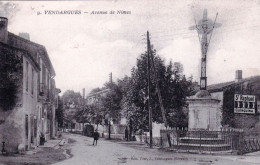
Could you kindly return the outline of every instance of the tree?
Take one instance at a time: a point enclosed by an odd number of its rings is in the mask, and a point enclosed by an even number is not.
[[[77,115],[82,108],[83,106],[83,101],[82,97],[79,92],[75,92],[72,90],[68,90],[64,92],[61,98],[64,105],[64,109],[63,114],[64,118],[68,120],[72,123],[77,120],[76,119]]]
[[[64,116],[63,109],[64,111],[63,107],[63,103],[61,99],[60,98],[59,96],[58,99],[58,107],[55,114],[55,117],[58,123],[58,127],[61,128],[63,127],[63,120]]]
[[[132,70],[131,77],[124,80],[123,97],[121,105],[124,113],[128,120],[133,120],[133,128],[135,131],[139,129],[146,130],[148,130],[148,120],[147,97],[147,53],[145,53],[140,56],[137,60],[137,62],[136,66]],[[157,100],[155,85],[155,81],[156,80],[152,79],[151,86],[151,105],[153,112],[153,120],[156,121],[162,121],[161,113],[155,110],[155,109],[159,107],[158,98]],[[163,60],[162,60],[157,56],[156,56],[154,62],[155,60],[155,68],[159,70],[159,82],[161,87],[161,83],[163,78],[161,73],[165,71],[165,68]],[[153,71],[151,70],[152,75],[153,75]]]
[[[174,65],[173,66],[171,61],[167,68],[167,72],[169,73],[170,72],[171,77],[167,77],[168,80],[169,92],[166,94],[172,97],[168,97],[169,100],[167,101],[168,103],[167,107],[168,111],[167,119],[170,127],[187,127],[188,123],[188,119],[183,108],[187,108],[186,99],[186,97],[191,95],[193,93],[193,89],[192,78],[186,79],[185,75],[183,75],[183,67],[181,63],[174,63]]]
[[[98,104],[94,104],[89,106],[90,110],[89,108],[89,118],[91,122],[97,125],[97,128],[99,124],[102,124],[102,120],[105,118],[104,109],[101,105],[100,103]]]
[[[103,113],[104,115],[108,114],[114,121],[117,121],[121,116],[121,105],[120,107],[122,96],[122,92],[118,85],[116,83],[112,82],[108,83],[106,83],[105,86],[109,90],[105,96],[101,97],[101,105],[103,109],[104,113]]]
[[[186,97],[191,94],[192,88],[192,80],[187,80],[183,73],[183,67],[181,63],[174,63],[174,66],[171,61],[168,65],[165,65],[165,62],[153,51],[154,56],[155,70],[158,73],[156,78],[153,70],[150,71],[151,75],[151,95],[150,102],[153,113],[153,121],[155,122],[162,123],[162,113],[160,109],[160,105],[158,100],[158,96],[155,83],[157,77],[159,87],[161,92],[162,99],[163,105],[165,109],[168,123],[170,127],[183,127],[187,126],[187,116],[182,109],[186,107]],[[147,53],[143,53],[137,60],[136,68],[135,66],[132,70],[131,78],[125,78],[122,80],[123,84],[123,98],[121,104],[124,113],[128,118],[133,120],[134,126],[133,124],[134,130],[142,129],[143,130],[148,130],[148,123],[147,92]]]
[[[257,93],[252,93],[252,91],[256,91],[256,89],[252,89],[252,87],[249,82],[246,86],[242,83],[237,83],[236,85],[230,86],[225,89],[224,88],[223,97],[222,115],[222,119],[221,123],[223,126],[227,126],[235,128],[240,127],[240,128],[242,127],[246,128],[246,124],[238,122],[237,121],[235,116],[238,115],[239,117],[239,114],[235,114],[234,111],[234,96],[236,93],[239,94],[255,94]],[[249,122],[248,120],[247,124],[250,125]]]
[[[73,104],[77,106],[78,105],[82,105],[83,102],[81,94],[79,92],[75,92],[72,90],[68,90],[64,92],[62,96],[62,99],[65,105],[71,105]]]
[[[227,125],[234,128],[235,127],[234,114],[234,99],[235,89],[237,88],[233,87],[231,87],[226,89],[225,89],[223,93],[223,101],[222,114],[222,118],[221,125]]]
[[[84,105],[86,106],[82,106],[79,110],[78,109],[74,116],[75,120],[79,123],[91,123],[91,118],[90,113],[91,115],[91,110],[90,106]]]

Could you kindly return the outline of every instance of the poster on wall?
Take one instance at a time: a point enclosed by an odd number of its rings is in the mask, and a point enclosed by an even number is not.
[[[234,113],[240,113],[251,114],[255,114],[255,107],[256,99],[254,95],[249,95],[235,94],[234,97]]]

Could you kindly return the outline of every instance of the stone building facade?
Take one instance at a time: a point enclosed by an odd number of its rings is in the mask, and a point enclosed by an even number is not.
[[[242,78],[242,72],[243,71],[239,70],[235,72],[235,80],[233,81],[225,82],[217,84],[210,85],[208,86],[208,90],[213,98],[219,100],[219,106],[222,110],[222,126],[223,126],[227,125],[231,127],[247,129],[251,128],[258,127],[260,128],[260,125],[259,120],[260,122],[259,103],[260,95],[260,76],[254,76],[246,78]],[[251,114],[245,113],[235,113],[234,110],[234,95],[236,94],[247,95],[251,95],[255,96],[256,100],[255,105],[255,113]]]
[[[189,128],[201,128],[213,130],[218,130],[224,127],[241,128],[245,130],[250,130],[248,129],[256,130],[260,130],[260,93],[260,77],[259,75],[246,78],[242,78],[242,70],[237,70],[235,73],[235,77],[234,81],[230,81],[216,84],[209,85],[203,96],[198,97],[194,96],[187,98],[187,102],[189,103]],[[254,113],[235,113],[234,110],[235,103],[234,102],[234,98],[235,94],[243,95],[247,95],[254,96],[256,100],[254,103]],[[209,125],[213,122],[216,123],[217,129]],[[204,107],[206,102],[210,106]],[[199,108],[201,110],[195,110]],[[216,102],[213,104],[211,103]]]
[[[89,94],[86,98],[86,104],[88,105],[99,104],[101,97],[105,97],[110,90],[111,89],[103,89],[103,90],[93,93]]]
[[[0,16],[0,57],[11,57],[17,61],[18,60],[21,65],[21,69],[12,69],[8,75],[14,76],[18,80],[16,84],[17,88],[15,95],[15,106],[5,109],[0,105],[1,120],[0,125],[0,139],[2,143],[4,141],[8,152],[16,152],[20,144],[25,146],[25,149],[33,148],[39,145],[40,139],[40,133],[44,134],[46,141],[55,135],[56,129],[55,111],[57,107],[58,94],[60,91],[56,88],[54,79],[55,75],[55,72],[45,47],[29,40],[29,36],[22,32],[22,37],[11,33],[7,31],[8,23],[8,19]],[[7,92],[5,86],[1,86],[0,89],[0,101],[5,102]],[[12,64],[10,66],[15,66],[9,58],[1,58]],[[3,68],[0,72],[4,73],[6,72]]]

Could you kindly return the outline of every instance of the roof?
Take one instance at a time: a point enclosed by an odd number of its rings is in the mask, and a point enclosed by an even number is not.
[[[87,97],[87,98],[99,95],[100,94],[106,93],[107,92],[111,90],[109,89],[106,89],[99,91],[95,93],[89,94]]]
[[[33,67],[34,65],[34,69],[37,69],[35,70],[40,71],[40,66],[38,64],[33,58],[30,53],[30,52],[27,51],[16,47],[14,47],[5,43],[1,42],[0,43],[0,49],[3,48],[10,49],[8,50],[14,51],[18,51],[22,52],[22,53],[31,63]]]
[[[52,64],[50,60],[47,52],[45,47],[44,46],[31,41],[19,36],[12,33],[8,32],[8,39],[7,44],[13,47],[14,47],[25,50],[31,54],[35,61],[37,61],[36,56],[36,52],[39,52],[39,54],[44,62],[46,66],[49,70],[52,76],[55,76],[55,71]]]
[[[208,91],[210,92],[214,92],[223,91],[225,87],[226,88],[232,86],[236,84],[239,84],[251,81],[252,82],[256,81],[260,81],[260,75],[256,75],[258,76],[254,76],[242,79],[242,81],[238,82],[232,81],[226,82],[215,84],[209,85],[207,88]]]

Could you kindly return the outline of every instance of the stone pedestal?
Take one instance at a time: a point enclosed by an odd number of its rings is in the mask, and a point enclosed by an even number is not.
[[[215,131],[220,130],[221,126],[221,121],[222,113],[220,108],[219,105],[220,100],[214,99],[211,97],[210,93],[206,90],[201,90],[193,96],[188,98],[187,100],[189,105],[189,121],[188,125],[189,129],[200,129],[213,130]]]

